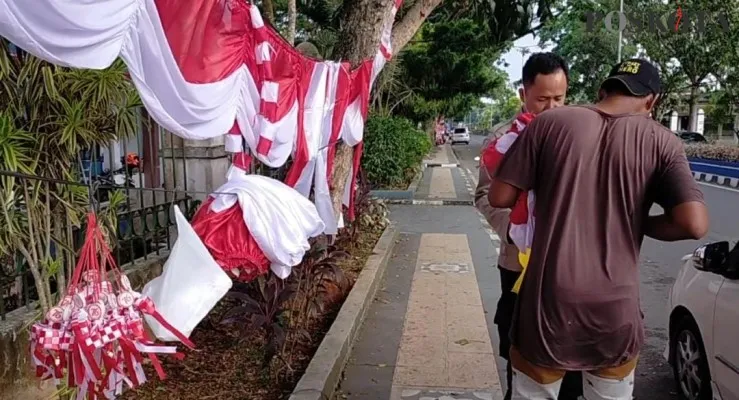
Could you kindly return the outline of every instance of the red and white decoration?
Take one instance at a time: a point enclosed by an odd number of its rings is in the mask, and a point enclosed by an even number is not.
[[[167,130],[186,139],[206,139],[226,134],[226,149],[241,155],[242,165],[248,158],[246,151],[271,167],[282,166],[291,154],[295,160],[287,182],[306,196],[315,185],[315,202],[329,234],[335,234],[342,221],[334,214],[328,194],[336,142],[342,140],[355,148],[354,166],[344,200],[352,218],[354,181],[361,151],[362,134],[367,112],[371,85],[391,55],[391,31],[395,14],[402,1],[397,0],[383,30],[381,45],[375,57],[352,71],[346,63],[313,60],[299,53],[264,22],[256,6],[243,0],[190,0],[185,8],[176,0],[0,0],[0,34],[28,52],[58,65],[98,69],[108,67],[118,56],[123,59],[150,115]]]
[[[532,189],[527,192],[521,193],[514,206],[511,211],[510,220],[509,236],[521,253],[525,254],[530,251],[533,240],[535,221],[534,215],[535,203],[535,196]],[[510,129],[503,135],[489,144],[483,152],[481,162],[492,176],[495,170],[508,150],[528,124],[534,119],[535,115],[531,113],[520,113],[516,118]]]
[[[314,206],[309,200],[292,188],[279,181],[259,175],[233,174],[227,183],[216,190],[200,208],[192,220],[193,228],[222,269],[234,279],[246,282],[266,273],[270,269],[283,280],[289,276],[293,267],[301,262],[306,251],[310,249],[309,238],[320,235],[325,227]]]
[[[144,383],[146,379],[142,366],[143,355],[148,355],[152,365],[162,380],[166,377],[156,353],[171,354],[181,358],[175,347],[156,344],[144,330],[143,315],[150,317],[188,347],[195,348],[191,341],[174,328],[160,315],[151,299],[134,291],[125,275],[121,274],[114,262],[94,214],[88,216],[86,238],[72,278],[63,300],[48,312],[44,321],[34,324],[31,330],[31,350],[37,376],[43,379],[53,379],[58,383],[66,373],[69,387],[77,387],[77,400],[103,398],[112,399],[122,393],[124,384],[132,388]],[[109,273],[116,277],[112,282],[107,279]]]

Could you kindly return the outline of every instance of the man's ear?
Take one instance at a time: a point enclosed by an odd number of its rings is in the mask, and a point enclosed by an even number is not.
[[[518,89],[519,98],[522,104],[526,102],[525,97],[525,91],[524,87],[522,87]]]
[[[606,94],[604,90],[603,89],[599,89],[598,94],[598,100],[601,101],[606,97]]]
[[[647,100],[646,107],[648,111],[652,111],[656,104],[658,103],[659,99],[659,94],[653,94],[648,96]]]

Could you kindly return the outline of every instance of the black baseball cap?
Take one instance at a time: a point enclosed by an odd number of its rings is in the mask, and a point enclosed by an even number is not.
[[[636,96],[645,96],[651,94],[659,94],[661,91],[661,84],[658,69],[648,61],[641,59],[628,59],[614,66],[611,70],[608,77],[601,86],[607,82],[612,80],[616,80],[622,83],[630,93]]]

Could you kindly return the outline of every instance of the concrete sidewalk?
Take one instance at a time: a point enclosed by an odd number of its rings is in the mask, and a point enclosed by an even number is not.
[[[498,400],[503,398],[500,375],[504,372],[502,361],[495,354],[498,338],[492,322],[499,293],[499,276],[496,268],[498,241],[477,211],[472,206],[453,206],[400,205],[391,207],[391,217],[396,223],[401,233],[393,252],[383,284],[369,311],[344,373],[344,379],[336,398],[383,400],[443,400],[460,399]],[[428,167],[424,172],[424,177],[417,193],[418,199],[471,199],[469,177],[458,167]],[[438,164],[456,164],[455,156],[450,151],[437,153]]]
[[[469,180],[465,169],[460,167],[457,158],[451,149],[450,145],[447,144],[439,147],[432,157],[424,162],[427,166],[414,196],[415,200],[444,201],[472,204],[472,193]]]

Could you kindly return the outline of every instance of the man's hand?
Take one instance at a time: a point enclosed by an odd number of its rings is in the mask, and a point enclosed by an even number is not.
[[[696,240],[701,239],[707,234],[709,225],[708,211],[704,203],[697,201],[691,201],[674,206],[668,213],[661,215],[648,217],[645,226],[645,234],[650,237],[663,241]]]
[[[492,207],[501,208],[510,208],[514,206],[516,201],[520,194],[521,190],[507,183],[501,181],[497,179],[493,179],[488,192],[488,202]]]

